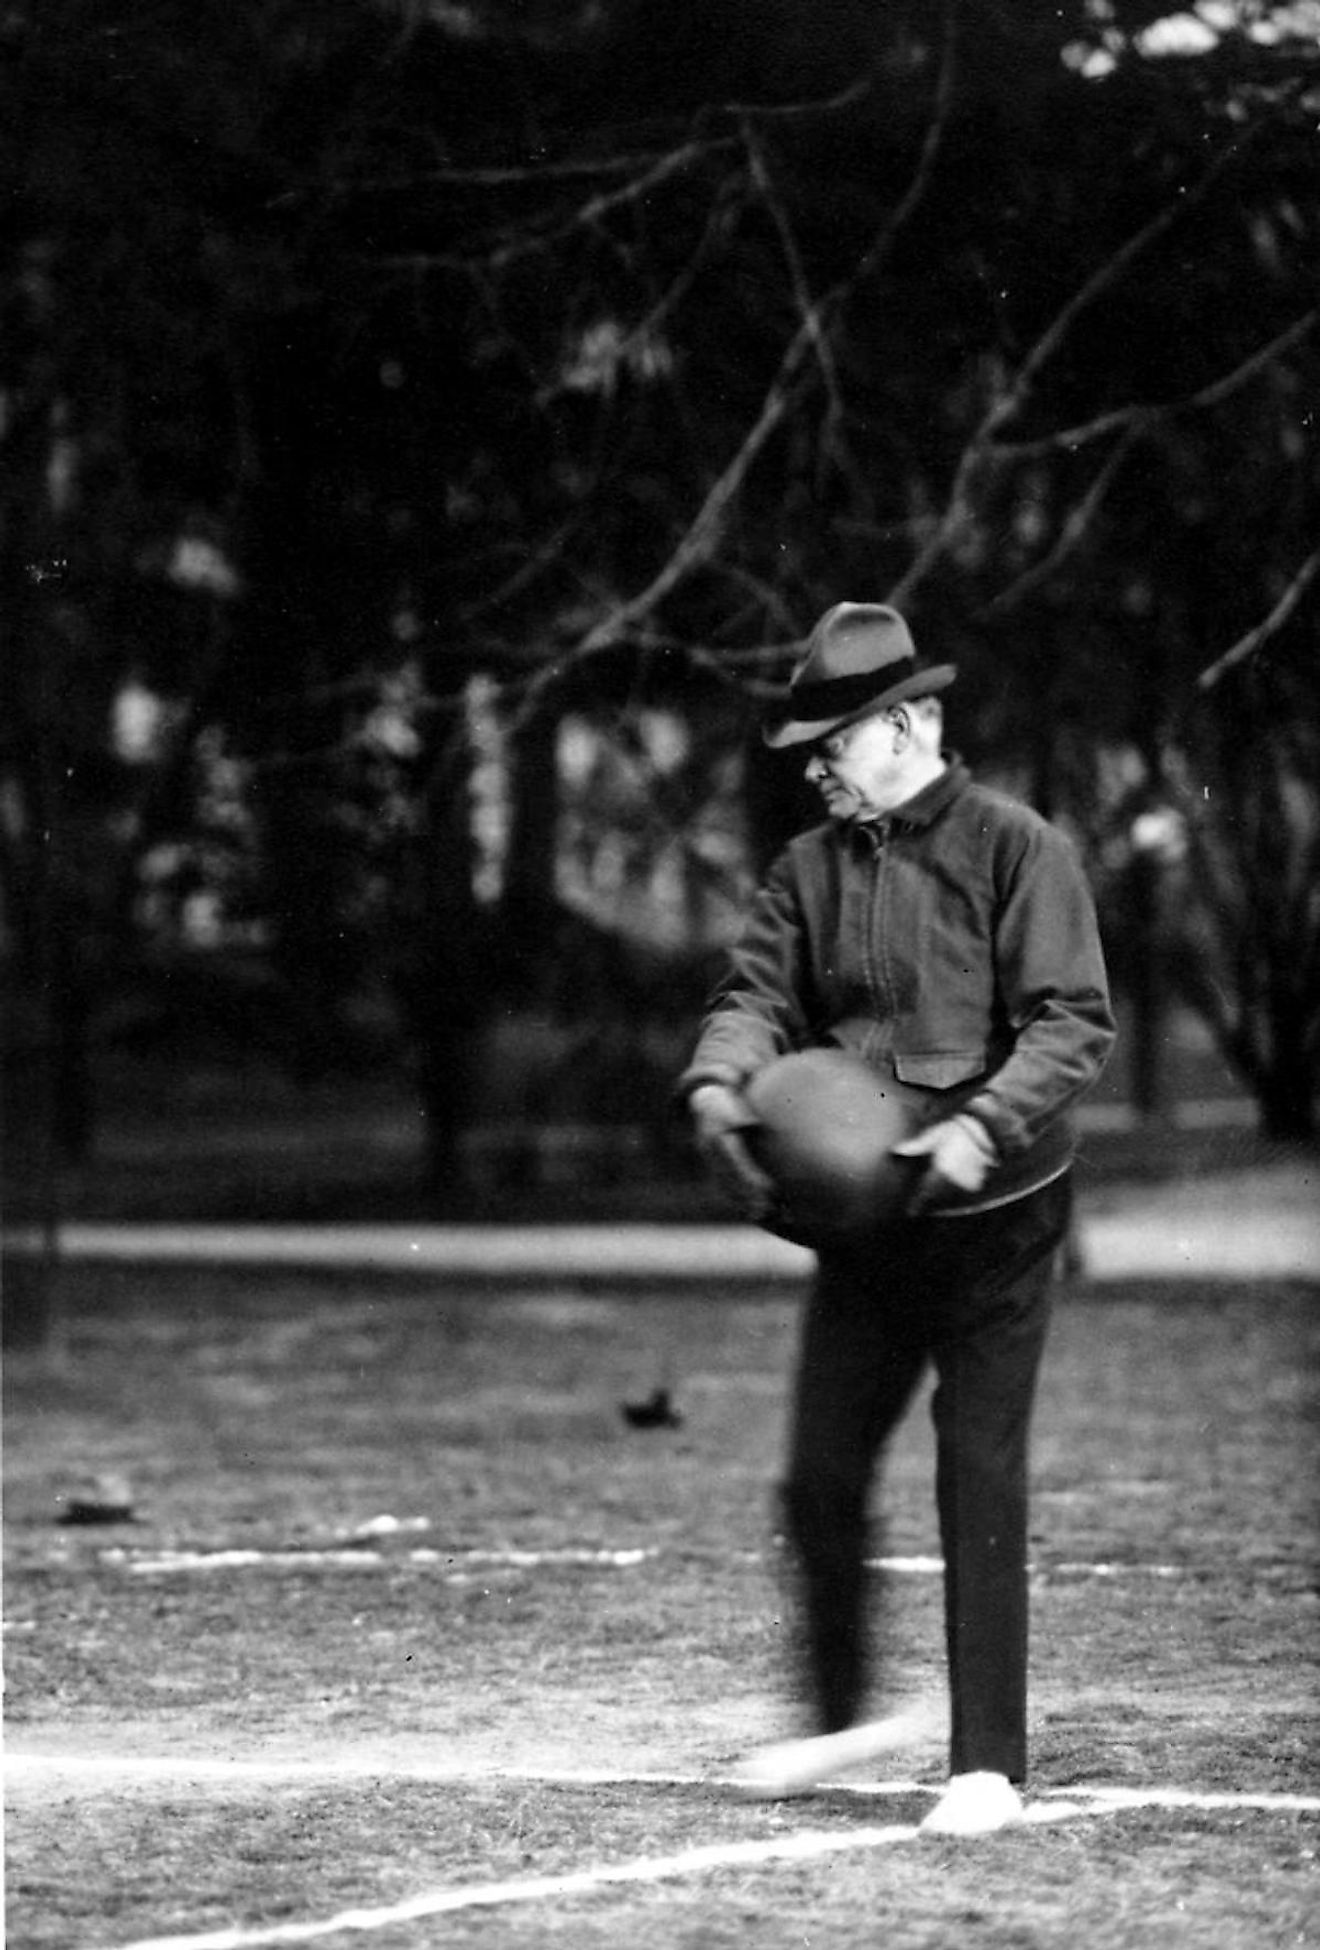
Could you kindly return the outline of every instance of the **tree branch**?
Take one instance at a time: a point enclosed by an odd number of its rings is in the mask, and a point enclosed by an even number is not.
[[[1256,135],[1250,130],[1244,137],[1230,143],[1214,158],[1198,182],[1178,200],[1167,204],[1087,279],[1036,341],[1019,368],[1016,377],[992,413],[987,438],[1030,399],[1038,374],[1064,343],[1076,319],[1104,292],[1113,286],[1142,254],[1207,196],[1220,177]]]
[[[1254,135],[1254,131],[1224,147],[1191,191],[1177,202],[1165,206],[1088,278],[1037,338],[1009,383],[993,397],[960,456],[946,500],[944,512],[911,564],[888,595],[890,601],[901,606],[973,518],[972,482],[979,466],[996,451],[998,430],[1024,408],[1034,393],[1037,376],[1064,343],[1077,318],[1103,292],[1114,285],[1134,261],[1201,200]]]
[[[1074,507],[1064,522],[1054,544],[1044,556],[1020,575],[985,606],[984,615],[998,618],[1014,608],[1038,588],[1081,543],[1104,501],[1113,481],[1136,441],[1136,431],[1129,430],[1111,453],[1079,504]]]
[[[1320,318],[1320,310],[1314,309],[1298,319],[1224,375],[1182,399],[1151,405],[1136,405],[1104,413],[1089,421],[1031,441],[993,441],[988,450],[996,456],[1017,459],[1039,458],[1063,450],[1071,452],[1117,430],[1140,432],[1166,419],[1219,404],[1269,366],[1281,354],[1308,335]]]
[[[1300,567],[1286,591],[1265,619],[1242,637],[1211,665],[1201,672],[1197,680],[1198,689],[1204,692],[1211,690],[1231,670],[1259,651],[1287,622],[1299,605],[1311,584],[1320,573],[1320,546]]]
[[[818,364],[829,404],[828,419],[831,425],[838,425],[842,416],[842,402],[837,370],[829,337],[823,329],[821,315],[816,309],[789,216],[774,184],[759,136],[750,123],[743,128],[752,181],[767,209],[779,237],[797,306]]]
[[[724,531],[725,520],[757,458],[794,403],[797,377],[808,355],[820,342],[828,321],[836,317],[860,282],[872,274],[918,205],[928,183],[948,119],[952,97],[953,43],[953,6],[949,6],[945,53],[934,109],[911,180],[904,195],[856,266],[820,299],[810,303],[784,353],[758,415],[739,448],[707,492],[706,497],[666,561],[645,588],[619,605],[586,633],[578,648],[580,654],[590,655],[632,633],[696,565],[710,557]]]
[[[603,190],[575,206],[567,217],[533,233],[520,232],[510,241],[474,255],[419,252],[371,256],[371,263],[383,269],[470,271],[477,267],[495,273],[526,257],[554,247],[577,232],[601,228],[606,219],[631,205],[638,205],[671,177],[714,156],[734,150],[744,141],[751,121],[784,121],[834,113],[861,98],[873,85],[866,77],[820,102],[761,107],[734,103],[707,113],[729,118],[739,125],[740,133],[698,135],[663,153],[642,152],[630,157],[571,158],[532,166],[465,167],[438,169],[392,182],[351,186],[368,190],[413,190],[428,183],[451,188],[530,188],[629,171],[629,180],[616,188]]]

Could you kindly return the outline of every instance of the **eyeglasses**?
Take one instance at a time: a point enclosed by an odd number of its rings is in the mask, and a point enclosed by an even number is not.
[[[813,742],[809,749],[809,757],[828,763],[835,762],[844,756],[854,741],[857,733],[866,719],[856,724],[836,730]]]
[[[893,721],[894,715],[889,709],[876,713],[871,713],[814,741],[809,748],[809,759],[818,759],[826,763],[834,763],[845,755],[863,730],[879,718]]]

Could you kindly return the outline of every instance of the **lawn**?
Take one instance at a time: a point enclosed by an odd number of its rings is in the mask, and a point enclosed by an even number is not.
[[[721,1780],[742,1746],[793,1729],[789,1594],[772,1519],[796,1301],[787,1293],[540,1289],[491,1293],[423,1282],[70,1267],[59,1361],[11,1361],[7,1378],[8,1941],[12,1950],[107,1950],[160,1937],[291,1942],[351,1909],[383,1912],[315,1935],[330,1950],[469,1944],[862,1950],[881,1939],[894,1950],[1214,1945],[1220,1950],[1317,1943],[1316,1423],[1318,1290],[1305,1285],[1108,1285],[1061,1295],[1042,1391],[1035,1456],[1033,1806],[1063,1817],[974,1844],[912,1839],[944,1767],[938,1732],[895,1760],[887,1793],[845,1787],[780,1807],[742,1804]],[[894,1446],[876,1516],[877,1594],[887,1614],[877,1710],[940,1685],[928,1418],[919,1408]],[[127,1477],[135,1521],[92,1528],[60,1522],[88,1477]],[[671,1377],[682,1426],[636,1431],[619,1409]],[[658,1860],[679,1857],[648,1880],[571,1879]],[[1128,1789],[1129,1804],[1095,1801],[1096,1788]]]

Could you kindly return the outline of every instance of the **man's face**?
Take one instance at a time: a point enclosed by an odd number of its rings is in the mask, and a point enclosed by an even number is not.
[[[899,751],[901,727],[892,713],[874,716],[838,730],[813,745],[805,769],[806,779],[820,791],[829,815],[842,821],[889,811],[906,796]]]

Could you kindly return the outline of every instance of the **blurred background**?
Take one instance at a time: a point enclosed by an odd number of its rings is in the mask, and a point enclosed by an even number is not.
[[[1274,1147],[1313,1144],[1320,1052],[1320,688],[1317,684],[1320,4],[1066,0],[291,0],[10,0],[0,11],[6,199],[0,399],[0,959],[3,969],[7,1337],[41,1341],[58,1226],[68,1218],[399,1219],[704,1213],[709,1205],[669,1099],[709,982],[760,867],[813,810],[792,760],[763,753],[755,727],[817,615],[839,598],[898,602],[928,658],[958,661],[949,740],[980,771],[1068,827],[1092,872],[1126,1033],[1087,1126],[1139,1170],[1214,1131]]]

